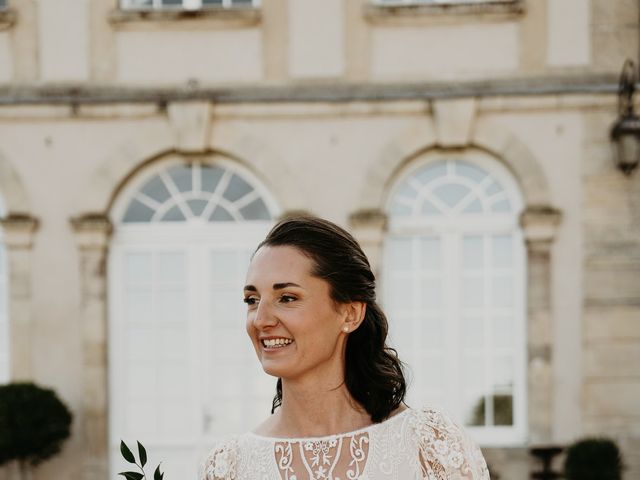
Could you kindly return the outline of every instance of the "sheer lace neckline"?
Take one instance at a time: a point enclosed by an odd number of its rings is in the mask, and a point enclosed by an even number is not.
[[[263,435],[252,432],[248,432],[244,434],[254,438],[268,442],[283,442],[292,443],[310,441],[317,442],[355,436],[371,431],[377,428],[395,421],[404,416],[412,410],[409,408],[405,408],[404,410],[386,419],[379,423],[374,423],[368,426],[355,430],[339,433],[323,436],[297,437],[276,437]]]

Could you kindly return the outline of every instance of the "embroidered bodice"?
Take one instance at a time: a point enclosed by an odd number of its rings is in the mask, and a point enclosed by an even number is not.
[[[458,426],[442,413],[429,407],[421,410],[408,409],[382,422],[356,431],[325,437],[300,438],[294,439],[271,438],[248,433],[223,442],[212,450],[202,468],[201,480],[408,480],[412,479],[433,480],[489,480],[489,474],[482,454]]]

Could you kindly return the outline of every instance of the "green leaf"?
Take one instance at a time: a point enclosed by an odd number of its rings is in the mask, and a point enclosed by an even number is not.
[[[139,456],[141,463],[141,467],[144,467],[147,462],[147,454],[146,450],[142,444],[138,441],[137,443],[138,447]]]
[[[128,480],[141,480],[145,477],[142,473],[136,472],[121,472],[117,475],[122,475]]]
[[[133,454],[126,444],[121,439],[120,450],[122,455],[127,462],[134,464],[136,464],[135,458]]]
[[[154,480],[161,480],[164,474],[160,472],[160,463],[156,468],[154,474]]]

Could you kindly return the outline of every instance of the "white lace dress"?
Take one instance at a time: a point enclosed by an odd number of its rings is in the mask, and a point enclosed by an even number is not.
[[[485,461],[479,449],[456,424],[439,411],[429,408],[418,410],[408,409],[385,421],[356,431],[331,436],[293,439],[270,438],[248,433],[223,442],[214,448],[203,465],[201,480],[408,480],[412,479],[435,480],[489,480],[489,475]]]

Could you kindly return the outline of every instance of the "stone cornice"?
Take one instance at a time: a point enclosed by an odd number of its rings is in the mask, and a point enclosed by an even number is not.
[[[177,85],[173,87],[137,87],[122,85],[59,84],[45,85],[10,85],[0,87],[0,105],[70,105],[74,107],[93,104],[154,103],[164,106],[172,102],[195,101],[209,101],[216,104],[309,102],[334,103],[361,101],[392,101],[446,99],[476,97],[581,94],[616,94],[618,89],[618,74],[608,74],[582,73],[582,74],[460,81],[456,82],[435,81],[418,83],[342,83],[292,84],[210,86],[198,85]]]

